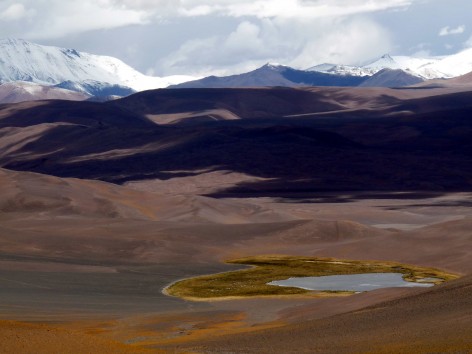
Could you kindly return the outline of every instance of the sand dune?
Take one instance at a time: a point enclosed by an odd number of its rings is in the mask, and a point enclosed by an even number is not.
[[[274,212],[263,207],[242,202],[227,202],[199,196],[179,195],[169,196],[159,192],[159,189],[154,189],[152,193],[144,192],[133,189],[118,186],[105,182],[75,179],[64,179],[35,173],[17,172],[0,169],[0,182],[5,191],[0,197],[0,209],[5,215],[26,213],[43,219],[56,217],[63,218],[78,218],[130,220],[137,220],[187,222],[212,222],[226,224],[232,224],[256,222],[270,222],[297,219],[286,214]]]

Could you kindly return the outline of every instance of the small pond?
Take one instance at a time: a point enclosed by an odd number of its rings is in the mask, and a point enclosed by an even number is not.
[[[273,281],[267,284],[279,286],[302,288],[308,290],[333,291],[353,291],[360,292],[392,287],[431,287],[435,284],[424,282],[410,282],[403,279],[401,273],[366,273],[364,274],[338,275],[330,276],[308,277],[300,277],[277,281]],[[432,278],[430,281],[434,281]]]

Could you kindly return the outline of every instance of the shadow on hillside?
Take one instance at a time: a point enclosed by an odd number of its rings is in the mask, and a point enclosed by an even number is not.
[[[438,192],[472,190],[472,132],[471,109],[454,108],[455,103],[462,107],[467,95],[454,96],[457,101],[444,99],[436,101],[454,107],[448,110],[398,117],[373,116],[366,118],[345,115],[311,118],[283,118],[245,119],[234,121],[216,121],[194,126],[179,124],[167,126],[156,125],[143,116],[112,104],[53,102],[45,106],[19,110],[0,120],[0,127],[21,129],[24,144],[14,151],[0,155],[1,167],[17,170],[31,171],[64,177],[96,179],[117,183],[147,179],[167,179],[177,177],[194,176],[200,171],[226,170],[268,179],[264,181],[241,184],[212,195],[212,197],[257,197],[266,196],[315,202],[320,198],[324,202],[350,200],[339,191],[371,191],[410,192],[410,198],[416,198],[414,191]],[[287,100],[285,89],[270,91]],[[235,99],[229,98],[243,110],[244,104]],[[225,95],[225,91],[213,90],[210,94]],[[14,148],[17,141],[10,141],[8,148]],[[241,95],[250,95],[251,91],[241,91]],[[134,99],[146,98],[144,94]],[[362,198],[362,193],[353,198]],[[329,195],[318,197],[325,192]]]
[[[447,194],[447,192],[429,191],[350,191],[346,190],[332,191],[328,192],[324,190],[319,191],[307,189],[308,190],[286,191],[266,191],[262,189],[261,193],[253,192],[244,192],[244,187],[240,186],[227,190],[222,192],[205,195],[214,198],[245,198],[272,197],[277,203],[294,203],[315,204],[338,203],[348,203],[356,201],[367,200],[421,200],[431,198],[436,198]],[[428,204],[418,204],[418,206],[432,206]],[[441,204],[443,207],[447,204]],[[456,203],[458,207],[460,203]]]

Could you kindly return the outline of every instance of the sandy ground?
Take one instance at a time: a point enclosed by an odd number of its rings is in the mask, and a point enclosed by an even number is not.
[[[230,203],[246,203],[259,206],[263,210],[271,210],[292,219],[311,220],[349,220],[384,229],[410,230],[437,223],[461,219],[471,216],[472,193],[407,192],[322,192],[309,194],[303,192],[294,194],[289,198],[272,198],[268,197],[248,198],[226,198],[220,199]],[[141,191],[164,194],[168,196],[187,196],[216,194],[238,184],[265,180],[264,179],[245,174],[222,170],[216,171],[206,171],[185,171],[193,175],[182,177],[176,177],[169,180],[152,179],[126,183],[127,187]],[[168,171],[177,174],[183,171]]]
[[[441,268],[464,275],[470,273],[472,250],[472,219],[469,193],[429,194],[369,194],[349,193],[277,200],[272,198],[224,199],[203,198],[193,193],[176,194],[176,186],[169,185],[165,192],[157,193],[154,189],[158,182],[144,182],[133,189],[101,182],[59,178],[35,174],[0,170],[0,180],[5,191],[0,197],[0,317],[6,321],[0,322],[0,352],[64,352],[65,347],[78,349],[70,352],[139,352],[142,348],[155,352],[223,352],[264,353],[278,347],[279,352],[381,352],[382,347],[387,352],[467,352],[472,336],[470,277],[429,290],[415,289],[386,289],[343,298],[318,299],[306,298],[260,298],[231,301],[192,302],[166,296],[161,291],[166,285],[181,278],[235,269],[222,263],[224,259],[265,254],[289,254],[352,259],[389,260]],[[212,187],[207,180],[218,179],[214,173],[201,180],[193,179],[194,186]],[[231,175],[221,183],[231,183]],[[338,341],[339,333],[347,333]]]
[[[43,324],[37,324],[23,323],[12,321],[0,321],[0,352],[5,353],[10,353],[37,354],[42,353],[46,354],[61,353],[124,353],[149,353],[152,351],[148,351],[96,336]]]

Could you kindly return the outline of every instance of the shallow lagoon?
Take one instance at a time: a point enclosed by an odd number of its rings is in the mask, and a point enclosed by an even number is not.
[[[329,276],[309,277],[301,277],[291,278],[284,280],[270,282],[268,285],[273,285],[287,287],[293,287],[302,288],[308,290],[333,291],[353,291],[360,292],[392,287],[430,287],[435,285],[433,283],[417,282],[411,282],[403,280],[403,274],[399,273],[366,273],[362,274],[340,275]]]

